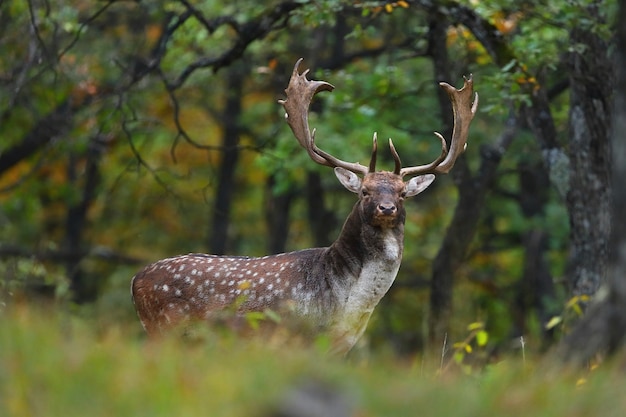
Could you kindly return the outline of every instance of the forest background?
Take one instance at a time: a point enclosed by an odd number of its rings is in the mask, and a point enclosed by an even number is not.
[[[472,74],[482,101],[469,133],[468,148],[451,173],[408,204],[404,259],[396,282],[376,310],[360,350],[406,357],[446,347],[460,365],[471,356],[483,365],[508,352],[541,352],[560,341],[563,356],[576,355],[585,360],[618,344],[619,332],[599,337],[600,342],[582,353],[577,337],[590,338],[589,330],[572,331],[585,313],[603,317],[590,303],[604,286],[612,294],[610,241],[613,204],[611,134],[619,80],[618,3],[610,0],[530,1],[489,0],[339,1],[97,1],[35,1],[0,2],[0,312],[10,318],[12,310],[40,304],[85,320],[101,330],[125,324],[138,339],[142,333],[129,296],[130,279],[143,264],[188,251],[255,256],[331,244],[354,202],[328,170],[313,164],[291,135],[279,104],[295,61],[302,56],[311,78],[328,81],[338,88],[315,98],[311,120],[320,147],[345,160],[366,161],[373,132],[392,138],[407,166],[432,161],[441,148],[433,130],[449,138],[453,119],[448,99],[437,86],[441,80],[460,87],[464,75]],[[389,154],[380,164],[391,166]]]

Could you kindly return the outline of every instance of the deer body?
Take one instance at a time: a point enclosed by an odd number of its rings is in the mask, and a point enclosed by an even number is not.
[[[287,91],[287,100],[282,102],[287,112],[289,124],[298,140],[316,163],[334,167],[336,176],[345,188],[359,196],[337,239],[330,247],[309,249],[257,258],[190,254],[161,260],[149,265],[133,277],[131,291],[137,313],[147,334],[155,335],[192,320],[209,321],[225,309],[233,308],[236,315],[242,316],[249,312],[271,310],[298,318],[315,332],[327,332],[331,337],[334,352],[348,352],[363,333],[375,307],[393,283],[400,267],[403,250],[405,214],[403,199],[419,194],[433,182],[435,173],[446,173],[464,148],[469,123],[476,109],[477,101],[468,109],[472,99],[471,80],[465,80],[470,89],[457,90],[446,84],[455,112],[455,125],[450,153],[442,136],[442,155],[431,164],[401,169],[400,159],[391,142],[390,147],[397,166],[393,172],[375,172],[377,143],[376,137],[369,167],[342,161],[317,148],[308,126],[307,113],[310,100],[319,90],[332,90],[329,83],[306,80],[306,72],[299,74],[297,62]],[[403,176],[420,173],[405,183]]]
[[[369,195],[361,197],[348,217],[337,240],[328,248],[315,248],[257,258],[249,257],[232,257],[198,254],[189,254],[161,260],[147,266],[132,279],[132,292],[135,306],[143,326],[149,334],[158,334],[174,326],[193,320],[211,320],[213,315],[240,300],[237,310],[240,314],[268,309],[296,315],[317,331],[329,332],[335,344],[334,349],[343,352],[349,350],[362,334],[374,308],[393,283],[400,266],[403,249],[405,212],[401,195],[415,194],[426,188],[435,177],[430,175],[411,182],[409,191],[398,175],[387,172],[377,172],[364,179],[363,183],[382,184],[372,188]],[[384,183],[379,177],[388,177]],[[342,171],[341,175],[351,175]]]

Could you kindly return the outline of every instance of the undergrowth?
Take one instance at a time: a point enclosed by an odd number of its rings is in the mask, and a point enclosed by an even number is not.
[[[384,416],[621,416],[626,408],[626,397],[622,395],[626,381],[618,362],[606,363],[596,370],[566,370],[548,365],[545,358],[506,357],[470,372],[464,367],[441,364],[437,354],[401,359],[390,354],[361,351],[344,358],[327,357],[318,345],[298,346],[267,340],[246,341],[233,336],[199,338],[185,341],[173,338],[156,341],[146,340],[136,323],[101,326],[97,318],[85,318],[51,308],[40,308],[25,304],[0,309],[0,416],[135,416],[280,416],[291,410],[294,415],[304,415],[298,406],[310,410],[321,406],[319,415]],[[485,335],[475,325],[467,340],[453,347],[467,356],[483,344]],[[460,360],[458,353],[451,363]]]

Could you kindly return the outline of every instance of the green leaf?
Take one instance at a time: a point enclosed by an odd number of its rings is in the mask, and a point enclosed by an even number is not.
[[[264,313],[267,318],[268,319],[276,323],[280,323],[281,322],[281,318],[279,314],[274,311],[270,309],[265,309],[263,313]]]
[[[264,320],[266,318],[264,313],[260,312],[250,312],[245,315],[245,316],[247,324],[254,330],[258,330],[260,326],[260,322]]]
[[[478,346],[483,347],[487,344],[489,337],[488,333],[484,330],[481,330],[476,333],[476,342]]]

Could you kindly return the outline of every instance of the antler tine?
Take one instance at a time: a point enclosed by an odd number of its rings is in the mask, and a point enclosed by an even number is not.
[[[398,175],[400,174],[401,170],[401,161],[399,155],[396,150],[390,137],[389,139],[389,144],[390,150],[394,159],[395,163],[394,173]]]
[[[313,161],[324,166],[337,167],[341,167],[358,174],[364,175],[368,173],[368,168],[357,163],[348,163],[337,158],[318,148],[315,144],[315,130],[310,131],[308,120],[308,112],[310,103],[316,93],[323,91],[332,91],[335,86],[323,81],[307,80],[306,76],[309,71],[308,69],[299,74],[299,68],[300,64],[303,60],[301,57],[295,64],[288,87],[285,91],[287,98],[278,102],[285,108],[286,113],[285,117],[296,138],[302,147],[304,147]]]
[[[452,104],[454,123],[453,132],[449,152],[447,147],[446,142],[442,135],[436,132],[435,135],[440,139],[442,146],[442,152],[438,158],[429,164],[418,166],[404,168],[400,170],[400,176],[423,174],[429,173],[436,174],[444,174],[449,172],[452,168],[458,156],[464,152],[466,148],[470,124],[477,110],[478,102],[478,94],[473,92],[473,82],[471,74],[468,78],[464,78],[464,85],[460,90],[442,81],[439,85],[447,92]]]
[[[374,132],[373,137],[373,141],[372,150],[369,167],[369,172],[375,172],[376,167],[377,155],[377,132]]]

